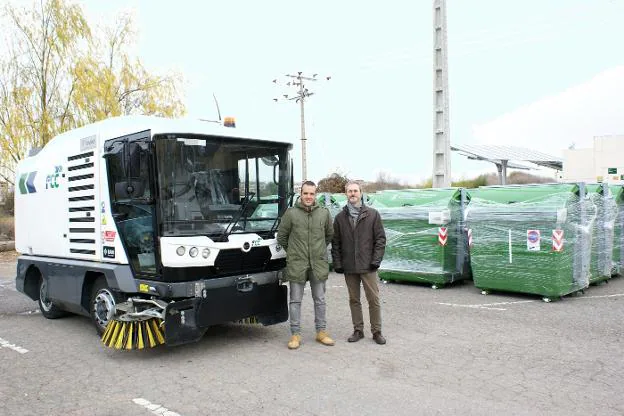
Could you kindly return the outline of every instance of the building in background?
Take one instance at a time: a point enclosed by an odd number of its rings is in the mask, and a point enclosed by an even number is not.
[[[600,136],[594,137],[594,143],[593,148],[575,149],[567,149],[563,151],[563,171],[559,181],[568,182],[586,182],[591,183],[600,182],[604,182],[616,184],[624,184],[624,135],[613,135],[611,136]]]

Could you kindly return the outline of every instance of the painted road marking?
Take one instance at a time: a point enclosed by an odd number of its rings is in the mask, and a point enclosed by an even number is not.
[[[457,307],[462,307],[478,309],[484,309],[504,311],[508,309],[504,308],[496,307],[497,306],[519,304],[536,302],[533,300],[528,300],[526,301],[505,302],[501,302],[482,304],[464,304],[442,303],[438,302],[437,304],[446,306]]]
[[[154,404],[147,400],[142,398],[136,398],[131,400],[136,404],[148,410],[152,413],[156,415],[167,416],[181,416],[180,414],[172,411],[158,404]]]
[[[29,350],[11,343],[9,341],[5,340],[2,338],[0,338],[0,348],[7,348],[15,351],[21,354],[25,354],[25,353],[29,352]]]
[[[447,303],[437,303],[437,304],[445,306],[457,307],[461,307],[477,309],[484,309],[495,310],[504,311],[507,309],[503,308],[495,308],[487,307],[480,305],[466,305]]]
[[[538,301],[536,300],[525,300],[527,301],[504,302],[491,303],[483,304],[461,304],[445,303],[437,302],[438,305],[448,306],[455,307],[461,307],[477,309],[485,309],[503,311],[508,310],[505,308],[496,307],[499,306],[520,304],[531,303]],[[624,297],[624,292],[619,294],[603,295],[590,296],[566,297],[565,300],[599,299],[603,298]]]
[[[619,293],[621,294],[602,295],[590,296],[582,296],[571,298],[569,298],[575,300],[588,299],[606,298],[615,297],[620,297],[624,296],[624,293]]]
[[[17,291],[15,287],[15,284],[11,282],[12,283],[1,283],[0,281],[0,289],[6,289],[14,291]]]
[[[22,312],[18,312],[17,315],[24,316],[35,314],[41,313],[40,312],[40,310],[38,309],[34,310],[31,310]]]

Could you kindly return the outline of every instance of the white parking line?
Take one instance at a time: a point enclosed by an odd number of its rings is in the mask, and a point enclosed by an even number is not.
[[[158,404],[154,404],[145,399],[141,398],[136,398],[131,400],[136,404],[148,410],[152,413],[156,415],[167,416],[181,416],[180,414],[172,411]]]
[[[494,303],[480,304],[482,306],[492,306],[507,305],[516,304],[531,303],[536,301],[534,300],[525,300],[527,301],[523,301],[503,302],[498,302]]]
[[[484,309],[501,311],[505,311],[508,309],[504,308],[496,307],[497,306],[530,303],[536,302],[536,300],[528,300],[524,301],[506,302],[501,302],[482,304],[458,304],[437,302],[436,304],[445,306],[470,308],[477,309]],[[582,296],[566,298],[564,299],[568,300],[596,299],[604,298],[623,297],[624,293],[620,293],[618,294],[603,295],[589,296]]]
[[[9,341],[5,340],[2,338],[0,338],[0,348],[7,348],[15,351],[21,354],[25,354],[25,353],[29,352],[29,350],[11,343]]]
[[[616,297],[620,297],[624,296],[624,293],[619,293],[621,294],[602,295],[592,296],[580,296],[572,298],[569,298],[574,300],[589,299],[605,298]]]
[[[38,309],[34,310],[31,310],[22,312],[18,312],[17,315],[24,316],[35,314],[39,314],[40,312],[40,310]]]
[[[489,307],[482,305],[467,305],[448,303],[442,303],[438,302],[437,304],[439,305],[455,307],[460,307],[478,309],[484,309],[493,310],[504,311],[508,309],[502,308],[495,308]]]
[[[505,302],[501,302],[482,304],[464,304],[442,303],[438,302],[437,304],[446,306],[457,307],[463,307],[477,309],[483,309],[503,311],[508,310],[505,308],[494,307],[496,306],[518,304],[529,303],[536,302],[533,300],[528,300],[526,301]]]
[[[0,283],[0,289],[7,289],[13,291],[17,291],[13,282],[9,282],[7,283]]]

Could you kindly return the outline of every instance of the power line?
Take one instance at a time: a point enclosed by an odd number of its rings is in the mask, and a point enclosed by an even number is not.
[[[315,94],[306,87],[305,82],[315,82],[319,80],[317,72],[310,77],[306,76],[301,72],[297,72],[297,74],[286,74],[285,76],[289,81],[284,84],[288,87],[296,88],[296,93],[294,96],[287,94],[283,94],[281,98],[272,98],[276,102],[285,100],[288,101],[294,101],[300,105],[300,112],[302,156],[302,181],[308,180],[307,173],[306,137],[305,128],[305,110],[304,106],[306,99]],[[332,76],[324,76],[322,79],[329,81]],[[280,85],[282,84],[278,82],[278,79],[274,79],[273,83]]]

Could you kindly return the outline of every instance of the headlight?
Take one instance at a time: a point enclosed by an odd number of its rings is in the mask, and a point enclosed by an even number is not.
[[[183,256],[185,254],[186,250],[184,246],[181,246],[177,248],[176,252],[179,256]]]
[[[192,247],[189,251],[189,255],[194,258],[195,257],[198,255],[199,251],[197,247]]]
[[[205,260],[206,259],[208,258],[210,254],[210,250],[208,248],[204,248],[202,251],[202,256]]]

